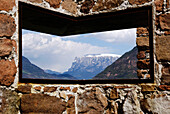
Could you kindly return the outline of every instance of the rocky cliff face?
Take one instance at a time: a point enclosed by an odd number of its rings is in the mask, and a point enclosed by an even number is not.
[[[107,66],[111,64],[120,57],[120,55],[110,54],[100,54],[98,55],[95,54],[91,55],[86,55],[83,57],[76,57],[73,63],[72,64],[71,68],[65,73],[67,73],[77,78],[78,79],[90,79],[92,78],[97,74],[104,70]]]
[[[137,78],[137,57],[136,57],[138,50],[136,46],[135,48],[134,48],[130,51],[121,56],[121,57],[112,64],[106,68],[103,72],[99,73],[98,75],[93,78],[96,79],[132,79]]]

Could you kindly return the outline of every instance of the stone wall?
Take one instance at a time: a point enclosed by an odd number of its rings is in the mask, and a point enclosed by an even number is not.
[[[169,0],[73,0],[75,1],[69,0],[1,0],[0,3],[0,112],[9,114],[26,113],[42,113],[73,114],[77,113],[88,114],[120,114],[124,113],[137,114],[151,113],[166,114],[170,114],[170,42],[170,9]],[[18,32],[18,1],[26,2],[26,3],[38,6],[69,15],[76,16],[82,16],[96,14],[104,12],[123,10],[150,5],[153,5],[153,20],[154,60],[154,79],[155,79],[154,83],[140,84],[88,84],[84,85],[48,84],[31,84],[19,83],[18,80],[19,75],[18,72],[18,49],[19,51],[18,42],[19,37]],[[139,68],[138,73],[138,77],[150,77],[148,73],[149,72],[148,67],[150,63],[148,59],[149,48],[148,47],[148,32],[147,28],[137,28],[137,43],[138,47],[146,47],[145,48],[139,48],[137,56],[139,60],[137,64]],[[143,66],[141,69],[141,63]]]

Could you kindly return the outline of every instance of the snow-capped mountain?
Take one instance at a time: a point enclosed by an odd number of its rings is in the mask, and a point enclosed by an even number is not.
[[[64,72],[71,75],[72,75],[78,79],[91,79],[106,68],[108,66],[118,59],[121,55],[111,54],[89,54],[87,55],[86,55],[82,57],[76,57],[70,69],[68,69],[68,72]]]

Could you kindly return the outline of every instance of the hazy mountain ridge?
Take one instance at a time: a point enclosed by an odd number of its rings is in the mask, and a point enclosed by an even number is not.
[[[44,71],[44,70],[37,66],[31,63],[26,57],[22,56],[22,78],[26,78],[39,79],[70,79],[68,80],[76,79],[76,78],[68,74],[58,74],[60,75],[53,74],[49,74],[45,72]]]
[[[51,70],[47,69],[43,71],[49,74],[54,74],[58,75],[62,73]]]
[[[137,75],[137,68],[136,64],[137,62],[137,58],[136,56],[138,51],[137,47],[134,47],[131,51],[127,52],[124,54],[122,56],[109,66],[103,71],[94,77],[93,79],[131,79],[138,78]]]
[[[77,78],[80,79],[91,79],[106,68],[107,66],[111,64],[115,61],[120,57],[120,55],[112,54],[88,54],[90,55],[86,55],[82,57],[76,57],[70,69],[68,69],[68,72],[64,72],[71,75],[72,75]]]

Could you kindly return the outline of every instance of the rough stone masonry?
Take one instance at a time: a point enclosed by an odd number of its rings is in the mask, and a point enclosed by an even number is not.
[[[170,112],[170,40],[170,9],[169,0],[73,0],[4,0],[0,0],[0,112],[6,114],[35,113],[40,113],[49,114],[53,113],[60,114],[115,114],[144,114],[148,113],[169,114]],[[79,16],[92,15],[98,13],[114,11],[145,6],[153,6],[153,36],[154,44],[153,42],[154,50],[154,79],[155,79],[154,83],[130,84],[96,84],[76,85],[72,84],[67,85],[57,84],[43,84],[19,83],[18,78],[19,78],[18,69],[18,53],[19,47],[18,42],[19,38],[18,29],[19,24],[18,21],[18,3],[19,1],[65,14],[73,16]],[[147,28],[140,28],[137,29],[137,37],[136,41],[139,51],[137,55],[138,59],[137,65],[138,67],[138,76],[142,78],[145,77],[150,77],[148,72],[150,61],[147,56],[150,51],[148,44],[149,40],[149,34]]]

